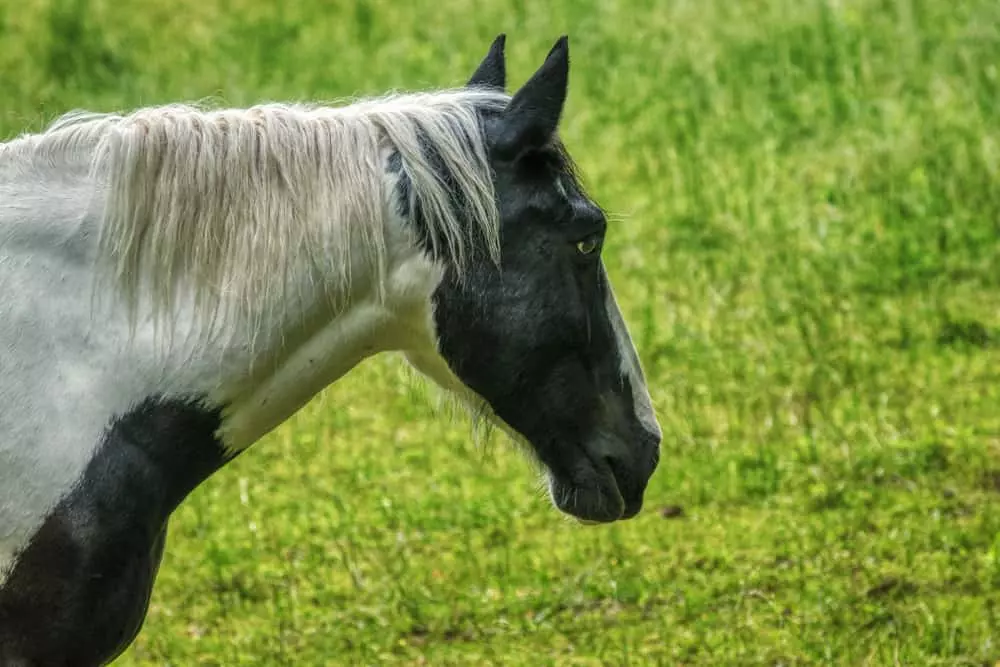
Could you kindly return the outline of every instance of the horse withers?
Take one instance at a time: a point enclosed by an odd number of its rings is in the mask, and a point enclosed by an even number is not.
[[[181,105],[145,108],[126,115],[74,112],[43,131],[0,144],[0,659],[4,665],[99,665],[111,661],[133,641],[145,617],[171,514],[193,489],[365,358],[382,351],[401,351],[413,366],[520,442],[541,463],[556,508],[585,522],[610,522],[635,516],[658,460],[660,433],[638,359],[601,260],[607,217],[584,191],[557,130],[567,92],[568,40],[561,37],[537,72],[513,96],[505,93],[504,35],[499,36],[465,87],[386,96],[339,107],[269,104],[246,109],[210,110]]]

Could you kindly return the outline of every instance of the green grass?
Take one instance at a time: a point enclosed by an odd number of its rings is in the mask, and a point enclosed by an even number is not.
[[[393,356],[375,359],[358,369],[195,493],[177,514],[147,624],[119,665],[363,664],[992,665],[1000,656],[1000,3],[995,0],[558,0],[554,2],[437,0],[268,3],[249,0],[5,0],[0,7],[0,136],[35,128],[72,106],[108,109],[213,96],[235,105],[270,99],[322,99],[462,83],[497,32],[507,31],[512,85],[524,82],[560,33],[571,34],[571,95],[563,132],[598,200],[623,218],[612,230],[605,258],[645,364],[666,439],[643,516],[622,525],[586,529],[566,521],[549,506],[528,463],[507,446],[476,447],[466,422],[435,411],[435,401]]]

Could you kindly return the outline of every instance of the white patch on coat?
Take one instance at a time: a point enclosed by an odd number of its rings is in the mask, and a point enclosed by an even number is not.
[[[645,429],[659,438],[662,434],[656,416],[638,355],[615,297],[610,281],[604,281],[607,290],[606,301],[606,309],[614,331],[621,363],[620,371],[623,377],[628,378],[631,387],[635,416]]]
[[[450,246],[443,254],[460,263],[459,218],[470,211],[455,212],[419,148],[417,137],[436,143],[437,151],[453,168],[474,210],[483,209],[478,223],[494,251],[498,244],[492,186],[468,110],[472,103],[500,102],[502,97],[479,92],[446,93],[363,102],[340,115],[317,108],[277,107],[210,115],[183,106],[124,117],[84,114],[60,122],[46,134],[26,136],[0,146],[0,489],[0,585],[43,520],[80,479],[113,420],[149,397],[204,397],[209,407],[226,406],[220,434],[226,448],[237,451],[256,441],[367,356],[396,348],[430,359],[436,354],[431,298],[443,270],[424,256],[396,211],[395,178],[384,173],[389,152],[397,150],[428,222]],[[259,216],[251,220],[196,218],[200,228],[182,220],[182,212],[223,208],[188,209],[186,197],[229,197],[227,206],[253,214],[252,200],[301,167],[292,156],[305,136],[346,142],[328,147],[340,152],[321,176],[348,202],[330,202],[317,179],[303,201],[324,200],[303,220]],[[208,185],[222,181],[211,169],[235,166],[221,151],[241,148],[223,129],[260,137],[258,123],[271,129],[271,151],[244,159],[290,159],[284,170],[250,169],[251,179],[233,192],[211,192]],[[352,228],[346,248],[329,235],[321,247],[303,247],[313,231],[296,227],[308,223]],[[382,138],[377,151],[350,143],[365,135],[343,129],[354,119]],[[144,157],[168,167],[164,181],[139,177]],[[142,279],[165,288],[140,308],[137,296]],[[116,288],[93,298],[100,274],[110,269]],[[159,152],[145,138],[176,139],[173,151]],[[354,149],[360,161],[355,171],[337,172]],[[217,249],[209,239],[214,232],[225,241]],[[316,211],[349,218],[323,220]],[[206,327],[206,316],[221,327]]]

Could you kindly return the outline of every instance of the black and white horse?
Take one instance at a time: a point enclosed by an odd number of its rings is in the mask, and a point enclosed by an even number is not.
[[[366,357],[383,351],[402,351],[413,366],[526,446],[544,467],[555,507],[586,522],[610,522],[636,515],[659,457],[660,434],[640,365],[601,260],[607,218],[581,187],[557,131],[568,87],[568,41],[561,37],[533,77],[513,97],[505,93],[504,39],[501,34],[467,85],[455,90],[387,96],[338,107],[272,104],[245,109],[208,110],[179,105],[147,108],[125,115],[74,113],[44,131],[0,144],[0,661],[5,665],[98,665],[112,660],[131,643],[143,622],[171,514],[193,489]]]

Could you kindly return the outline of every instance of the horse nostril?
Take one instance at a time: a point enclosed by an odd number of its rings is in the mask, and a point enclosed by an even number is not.
[[[602,462],[609,468],[616,480],[620,483],[622,479],[623,467],[623,463],[621,459],[613,455],[606,455],[602,457]]]

